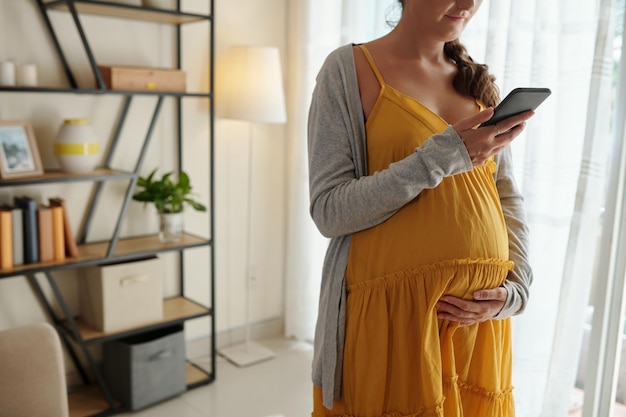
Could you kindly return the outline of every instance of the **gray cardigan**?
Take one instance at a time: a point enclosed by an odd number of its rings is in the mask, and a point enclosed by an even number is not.
[[[422,190],[436,187],[443,178],[471,170],[472,164],[464,144],[454,129],[450,127],[440,134],[434,135],[407,157],[372,175],[367,176],[365,124],[358,87],[352,44],[340,47],[329,55],[319,73],[310,108],[308,127],[308,145],[311,216],[322,234],[331,238],[324,262],[315,338],[312,375],[313,383],[323,389],[323,405],[331,410],[333,400],[340,398],[345,332],[345,312],[346,298],[345,275],[352,234],[379,224],[387,219],[407,203],[416,198]],[[506,147],[496,158],[497,167],[495,178],[508,231],[510,258],[515,264],[504,285],[508,292],[508,299],[496,318],[501,319],[523,312],[527,302],[532,273],[527,257],[528,235],[522,198],[514,182],[510,148]]]

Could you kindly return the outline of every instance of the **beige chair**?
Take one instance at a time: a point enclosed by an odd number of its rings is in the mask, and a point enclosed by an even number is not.
[[[59,336],[53,327],[45,322],[7,330],[0,331],[0,417],[65,417],[69,415],[68,409],[67,390],[62,349]]]

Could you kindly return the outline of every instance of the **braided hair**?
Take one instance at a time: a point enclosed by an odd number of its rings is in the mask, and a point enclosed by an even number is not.
[[[500,99],[499,91],[495,82],[495,76],[490,73],[487,65],[477,63],[471,58],[466,49],[459,39],[444,43],[444,52],[447,58],[454,62],[457,67],[458,71],[453,81],[454,88],[460,93],[480,100],[487,106],[495,107],[499,103]],[[403,7],[406,0],[397,0]]]
[[[445,43],[444,48],[444,52],[447,57],[454,62],[458,69],[458,71],[453,81],[453,85],[456,90],[462,94],[477,98],[482,101],[485,105],[494,107],[499,103],[500,99],[499,91],[495,83],[495,76],[490,73],[487,65],[474,62],[465,48],[458,39]]]

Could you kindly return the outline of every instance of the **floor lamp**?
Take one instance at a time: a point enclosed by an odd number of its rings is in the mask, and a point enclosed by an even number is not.
[[[230,49],[225,69],[228,73],[224,80],[217,104],[220,116],[229,119],[242,120],[251,123],[286,123],[286,114],[282,75],[279,52],[278,48],[270,47],[237,46]],[[252,170],[253,152],[252,133],[250,128],[248,136],[248,182],[247,223],[245,273],[246,310],[245,315],[245,343],[221,349],[219,353],[230,361],[239,366],[245,366],[275,357],[274,352],[253,341],[251,337],[251,282],[252,278],[250,269],[252,210]]]

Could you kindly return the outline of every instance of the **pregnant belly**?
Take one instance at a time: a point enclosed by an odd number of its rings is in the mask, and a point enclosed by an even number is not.
[[[353,235],[348,268],[353,276],[358,276],[360,281],[374,278],[398,271],[408,270],[421,266],[449,260],[482,259],[508,260],[508,236],[499,202],[489,199],[478,204],[472,200],[464,199],[452,201],[437,201],[436,196],[425,194],[408,204],[386,221],[376,226]]]

